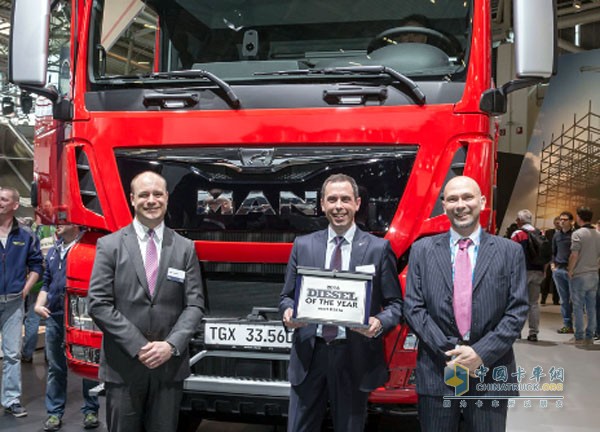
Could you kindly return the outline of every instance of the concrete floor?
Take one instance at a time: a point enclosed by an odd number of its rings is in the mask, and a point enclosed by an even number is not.
[[[557,334],[556,330],[563,326],[559,306],[551,305],[547,306],[541,305],[541,327],[539,337],[540,341],[536,343],[521,340],[517,342],[515,347],[518,364],[525,369],[530,377],[534,367],[541,366],[546,374],[552,366],[556,368],[564,368],[564,392],[544,392],[545,396],[564,396],[562,408],[557,408],[553,401],[548,400],[548,408],[541,408],[538,400],[531,400],[531,407],[525,407],[527,399],[517,401],[517,407],[509,409],[508,430],[512,432],[531,432],[535,431],[554,432],[590,432],[600,430],[600,410],[598,405],[600,394],[600,340],[592,346],[576,346],[563,344],[573,336]],[[522,395],[536,395],[535,392],[522,392]],[[523,332],[523,337],[527,338],[527,323]],[[548,382],[548,377],[544,377],[541,382]]]
[[[515,407],[509,409],[508,424],[507,430],[511,432],[590,432],[600,430],[600,410],[598,404],[600,393],[600,343],[587,347],[578,347],[563,344],[571,335],[557,335],[556,331],[562,324],[558,305],[541,306],[541,330],[539,335],[540,341],[535,343],[520,339],[515,345],[518,364],[527,372],[522,382],[533,382],[529,379],[535,366],[541,366],[546,375],[551,367],[564,369],[564,392],[522,392],[523,399],[516,400]],[[46,371],[43,352],[38,350],[35,355],[33,364],[23,364],[23,403],[30,413],[27,417],[16,419],[9,415],[0,413],[0,431],[22,432],[43,431],[42,423],[45,418],[44,397]],[[81,379],[73,374],[69,379],[67,411],[63,419],[63,432],[77,432],[85,430],[81,427],[82,416],[79,410],[81,403]],[[202,423],[198,432],[271,432],[275,430],[272,426],[237,423],[207,422]],[[380,431],[411,432],[419,432],[415,419],[397,418],[386,418],[381,425]],[[556,407],[554,400],[547,399],[549,405],[545,408],[540,407],[539,397],[563,396],[562,407]],[[104,424],[104,400],[102,397],[101,417]],[[106,432],[105,424],[95,431]],[[527,337],[527,323],[522,336]],[[548,376],[542,378],[541,382],[549,382]]]

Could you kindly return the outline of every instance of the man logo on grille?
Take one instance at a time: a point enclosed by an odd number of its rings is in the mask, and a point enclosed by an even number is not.
[[[238,151],[240,152],[240,157],[243,166],[248,167],[266,167],[272,165],[274,153],[274,148],[262,148],[252,149],[242,148]]]

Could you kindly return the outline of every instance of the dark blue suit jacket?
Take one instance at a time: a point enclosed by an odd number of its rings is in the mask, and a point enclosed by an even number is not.
[[[469,343],[489,370],[484,382],[492,382],[493,367],[505,365],[508,369],[509,382],[515,380],[510,375],[515,369],[515,361],[512,346],[522,329],[528,313],[528,298],[526,282],[525,257],[522,248],[515,242],[482,231],[476,264],[474,271],[472,306],[472,325]],[[453,308],[453,282],[449,232],[419,240],[413,246],[411,250],[404,308],[404,314],[410,327],[419,338],[416,378],[417,393],[437,396],[453,394],[454,389],[445,384],[443,372],[447,359],[444,352],[453,349],[461,338],[455,322]],[[517,392],[487,392],[488,395],[513,395]],[[474,388],[475,381],[472,380],[470,388]]]
[[[383,325],[384,333],[395,327],[399,322],[402,311],[402,301],[396,265],[396,258],[388,241],[364,232],[357,228],[353,241],[349,270],[353,271],[357,266],[373,264],[376,271],[373,281],[373,289],[370,316],[377,317]],[[369,392],[385,383],[388,378],[388,370],[384,355],[382,337],[368,338],[349,329],[346,333],[352,354],[347,360],[351,362],[352,378],[358,384],[361,391]],[[319,268],[324,268],[327,244],[327,230],[323,230],[296,238],[287,267],[284,287],[281,294],[279,307],[281,314],[288,308],[294,308],[297,266]],[[292,385],[298,385],[303,382],[311,365],[312,356],[315,343],[316,324],[312,324],[295,330],[293,340],[289,370],[289,380]]]

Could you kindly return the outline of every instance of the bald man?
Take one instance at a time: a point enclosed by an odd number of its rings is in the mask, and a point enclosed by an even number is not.
[[[192,242],[164,226],[168,197],[166,180],[158,174],[148,171],[138,175],[132,180],[130,198],[135,214],[133,222],[122,229],[99,240],[89,290],[89,313],[103,332],[99,377],[105,382],[108,431],[113,432],[172,432],[176,430],[184,379],[190,374],[188,344],[203,315],[204,305],[202,283],[198,259]]]
[[[528,313],[528,302],[523,251],[519,245],[507,239],[489,234],[480,228],[480,213],[485,207],[486,200],[476,182],[471,178],[460,176],[449,181],[444,189],[443,207],[451,225],[449,232],[421,239],[414,244],[411,250],[404,308],[404,315],[410,327],[419,338],[416,378],[416,387],[419,398],[419,415],[422,432],[458,432],[462,413],[465,431],[504,431],[506,427],[507,402],[505,398],[519,392],[494,389],[491,384],[497,384],[498,373],[507,378],[507,383],[514,382],[515,361],[512,345],[519,335]],[[458,399],[443,399],[458,396],[498,396],[498,400],[481,399],[482,405],[476,400],[466,399],[466,406]],[[462,394],[467,380],[469,384],[469,391]]]

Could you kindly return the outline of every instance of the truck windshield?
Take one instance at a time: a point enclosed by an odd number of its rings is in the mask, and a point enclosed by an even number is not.
[[[156,79],[156,73],[189,70],[207,71],[230,83],[243,82],[257,83],[274,79],[303,80],[314,78],[313,74],[305,72],[362,66],[384,66],[416,80],[440,79],[464,82],[470,42],[471,0],[455,0],[237,0],[148,0],[133,5],[119,0],[96,0],[93,14],[91,63],[93,80],[103,82],[126,77]],[[177,78],[192,79],[192,74]]]

